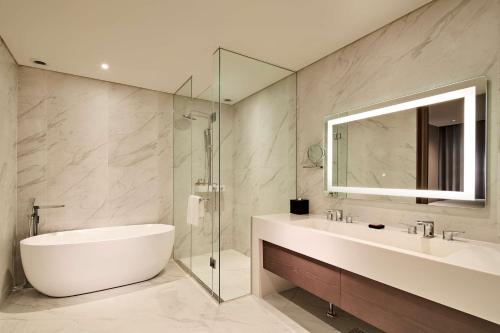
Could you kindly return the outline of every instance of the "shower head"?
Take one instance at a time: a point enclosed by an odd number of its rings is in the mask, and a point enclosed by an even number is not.
[[[182,117],[190,120],[197,120],[197,118],[193,117],[191,114],[191,113],[187,114],[183,114]]]

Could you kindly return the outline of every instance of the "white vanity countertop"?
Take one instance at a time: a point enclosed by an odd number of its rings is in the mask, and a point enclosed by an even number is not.
[[[357,222],[350,224],[326,220],[323,216],[307,215],[276,214],[252,217],[252,246],[256,248],[259,240],[265,240],[349,271],[428,299],[500,324],[500,245],[496,244],[457,238],[453,241],[445,241],[438,235],[433,239],[423,238],[421,234],[408,234],[405,229],[389,227],[380,230],[368,228],[368,224]],[[260,287],[256,277],[259,269],[256,264],[253,269],[252,285],[255,289]],[[258,261],[258,251],[253,251],[253,261]]]

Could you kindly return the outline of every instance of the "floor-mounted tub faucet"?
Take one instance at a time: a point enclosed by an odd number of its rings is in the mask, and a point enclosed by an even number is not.
[[[38,205],[34,205],[34,199],[32,202],[32,213],[30,217],[30,222],[29,220],[30,226],[29,225],[30,231],[29,237],[30,235],[30,237],[38,235],[38,231],[39,217],[38,211],[41,209],[45,209],[62,208],[66,206],[64,205],[44,205],[40,206]]]

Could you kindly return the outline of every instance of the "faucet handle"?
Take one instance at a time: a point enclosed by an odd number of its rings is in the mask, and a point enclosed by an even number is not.
[[[402,225],[406,226],[407,228],[407,233],[410,234],[417,234],[417,226],[413,224],[403,223],[399,223]]]
[[[352,223],[354,222],[353,218],[354,218],[351,214],[347,214],[347,216],[345,218],[345,222],[348,223]]]
[[[453,241],[456,234],[463,234],[466,232],[464,231],[459,231],[447,230],[443,230],[442,234],[442,238],[449,241]]]

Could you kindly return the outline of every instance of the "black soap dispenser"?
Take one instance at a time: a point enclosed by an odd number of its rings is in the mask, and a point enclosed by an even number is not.
[[[298,199],[291,199],[290,202],[290,213],[293,214],[302,215],[309,214],[309,200],[300,198],[296,198]]]

